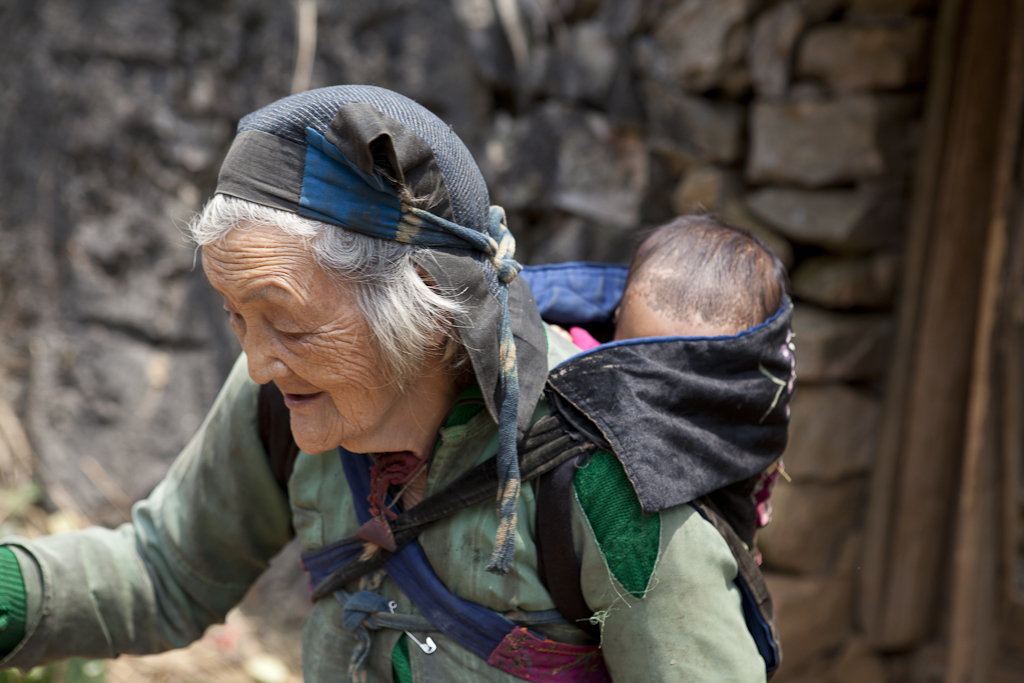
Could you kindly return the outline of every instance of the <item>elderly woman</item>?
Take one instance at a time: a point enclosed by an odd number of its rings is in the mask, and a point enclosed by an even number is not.
[[[513,257],[514,244],[471,156],[447,125],[410,100],[380,88],[349,86],[320,89],[281,100],[244,118],[221,171],[217,193],[191,227],[205,267],[244,350],[204,423],[151,496],[134,507],[133,522],[111,531],[97,528],[31,540],[7,539],[0,553],[0,591],[4,592],[3,666],[27,667],[68,656],[110,657],[184,647],[225,616],[294,533],[307,551],[307,570],[334,570],[339,546],[388,561],[315,604],[302,635],[305,681],[625,680],[764,681],[765,665],[743,621],[734,558],[716,530],[686,505],[659,513],[650,565],[627,577],[611,570],[587,511],[574,499],[570,515],[585,600],[601,621],[601,649],[577,627],[559,620],[537,570],[535,481],[520,481],[515,443],[549,410],[541,394],[548,368],[575,352],[556,335],[548,335]],[[411,543],[397,548],[387,520],[414,507],[490,458],[497,461],[497,500],[452,509]],[[272,472],[257,418],[260,386],[271,382],[282,392],[298,452],[283,489]],[[608,500],[636,500],[622,472],[598,482]]]

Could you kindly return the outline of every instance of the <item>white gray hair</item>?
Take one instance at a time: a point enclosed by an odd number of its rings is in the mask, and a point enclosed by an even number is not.
[[[378,355],[399,385],[405,386],[417,376],[431,351],[442,351],[441,364],[452,374],[467,368],[469,359],[453,321],[464,309],[454,293],[447,293],[428,286],[416,271],[412,258],[415,248],[409,245],[368,236],[284,211],[218,193],[189,224],[191,238],[197,246],[212,244],[234,229],[245,229],[245,225],[274,227],[284,233],[302,239],[320,266],[353,289],[356,302],[372,333]],[[445,340],[439,350],[432,342],[440,332]]]

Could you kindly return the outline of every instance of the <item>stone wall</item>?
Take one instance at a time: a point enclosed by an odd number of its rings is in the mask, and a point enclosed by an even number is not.
[[[638,231],[685,212],[707,209],[762,236],[792,269],[799,381],[786,466],[793,481],[777,488],[775,522],[760,538],[786,645],[786,665],[777,680],[878,680],[880,664],[856,638],[852,614],[866,490],[892,318],[934,6],[926,0],[409,0],[320,0],[312,87],[353,81],[391,87],[422,102],[448,121],[473,149],[491,185],[493,201],[506,207],[524,261],[628,260]],[[272,0],[8,0],[0,8],[6,38],[0,45],[0,297],[0,398],[15,407],[41,459],[38,474],[53,494],[64,489],[91,518],[113,524],[120,516],[90,457],[132,498],[146,494],[199,423],[238,349],[211,290],[205,284],[180,229],[209,194],[238,117],[289,92],[296,48],[295,5]]]

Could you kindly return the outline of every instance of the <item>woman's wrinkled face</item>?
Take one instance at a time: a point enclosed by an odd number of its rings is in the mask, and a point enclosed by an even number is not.
[[[248,358],[248,371],[253,380],[262,384],[272,380],[283,393],[291,415],[292,432],[299,447],[309,453],[321,453],[340,445],[353,452],[377,452],[401,392],[379,359],[367,324],[348,288],[324,272],[302,241],[271,227],[246,227],[232,230],[215,243],[203,247],[202,264],[211,284],[224,297],[224,308]]]

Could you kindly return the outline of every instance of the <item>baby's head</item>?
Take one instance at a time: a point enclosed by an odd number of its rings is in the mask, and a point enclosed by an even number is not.
[[[788,281],[785,267],[774,253],[757,237],[746,230],[727,225],[710,216],[695,215],[680,217],[652,231],[639,246],[630,267],[623,298],[617,313],[615,340],[652,336],[709,336],[732,335],[762,322],[776,312],[787,289]]]

